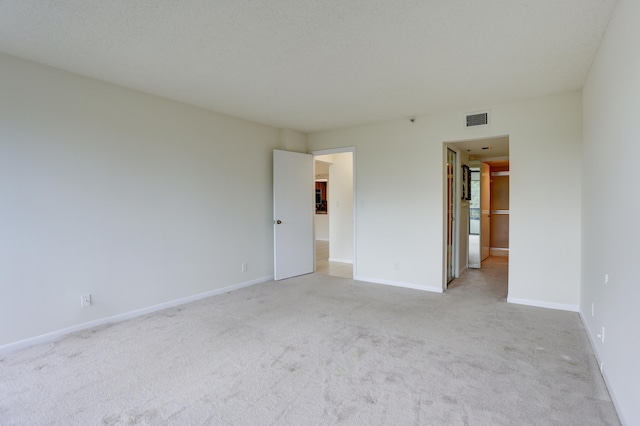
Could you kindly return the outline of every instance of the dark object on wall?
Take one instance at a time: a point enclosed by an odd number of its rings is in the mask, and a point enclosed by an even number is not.
[[[316,181],[315,186],[316,184],[316,202],[315,200],[316,208],[316,213],[324,214],[328,213],[327,198],[327,181]]]
[[[461,198],[464,200],[471,200],[471,172],[470,168],[466,165],[462,165],[462,190],[461,194],[462,194]]]

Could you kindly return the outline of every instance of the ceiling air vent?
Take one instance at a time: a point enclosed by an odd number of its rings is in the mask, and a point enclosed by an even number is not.
[[[475,113],[466,115],[466,127],[485,126],[489,124],[489,112],[482,112],[480,113]]]

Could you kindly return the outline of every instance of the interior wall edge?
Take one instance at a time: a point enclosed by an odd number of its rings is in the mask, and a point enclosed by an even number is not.
[[[527,299],[508,297],[506,302],[510,303],[529,306],[558,310],[573,312],[579,312],[579,305],[558,303]]]
[[[584,331],[587,336],[591,348],[593,352],[592,354],[596,361],[599,366],[602,364],[602,361],[597,350],[597,346],[595,341],[592,335],[589,331],[588,323],[584,314],[581,308],[578,312]],[[614,390],[610,384],[609,380],[604,370],[600,368],[600,372],[612,402],[614,406],[619,417],[620,417],[621,409]],[[622,424],[627,424],[621,420]]]
[[[386,285],[411,289],[432,292],[439,293],[443,293],[443,289],[439,286],[433,286],[425,285],[396,281],[375,278],[362,276],[358,275],[353,278],[358,281],[363,281],[376,284]]]

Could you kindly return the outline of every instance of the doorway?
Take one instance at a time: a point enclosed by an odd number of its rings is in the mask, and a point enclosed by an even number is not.
[[[445,290],[449,282],[462,274],[467,269],[481,269],[483,261],[493,259],[499,263],[508,263],[509,243],[509,136],[502,136],[482,139],[448,142],[444,144],[446,149],[445,160],[445,219],[444,286]],[[454,171],[450,170],[454,163]],[[458,194],[453,193],[459,188]]]
[[[313,152],[315,165],[316,207],[314,226],[315,227],[316,273],[347,278],[354,278],[356,269],[355,262],[355,148],[339,149]]]

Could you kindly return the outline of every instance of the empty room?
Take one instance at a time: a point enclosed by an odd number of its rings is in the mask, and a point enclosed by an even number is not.
[[[640,26],[640,2],[630,0],[332,1],[185,1],[8,0],[0,2],[0,425],[138,424],[640,425],[640,344],[636,300],[640,300],[635,159],[640,157]]]

